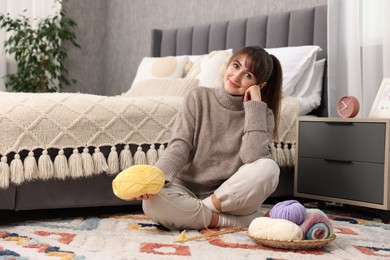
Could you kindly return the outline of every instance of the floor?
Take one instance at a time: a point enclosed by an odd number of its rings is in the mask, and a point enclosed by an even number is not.
[[[62,218],[67,217],[78,217],[95,216],[105,214],[111,214],[142,213],[142,205],[132,205],[130,206],[122,206],[100,207],[82,208],[60,209],[32,210],[20,211],[4,210],[0,210],[0,225],[12,224],[12,222],[16,222],[40,219]],[[306,200],[298,200],[303,204],[310,203],[326,211],[334,211],[343,214],[348,215],[353,213],[359,215],[363,218],[371,219],[374,218],[383,218],[384,211],[354,206],[337,204],[334,203],[318,204],[314,201]],[[270,199],[266,200],[265,204],[276,204],[277,202],[293,198],[283,198],[282,200],[279,198],[277,199]],[[387,218],[389,217],[390,211],[387,211]]]
[[[78,217],[95,216],[104,214],[129,213],[142,213],[142,205],[132,205],[130,206],[122,206],[100,207],[82,208],[60,209],[33,210],[20,211],[4,210],[0,210],[0,225],[10,224],[14,222],[18,222],[23,221],[41,219],[49,219],[69,217]]]

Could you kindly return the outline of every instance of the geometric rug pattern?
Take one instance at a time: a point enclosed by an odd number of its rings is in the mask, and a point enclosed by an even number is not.
[[[379,219],[366,219],[349,214],[327,211],[325,210],[333,225],[336,236],[336,240],[320,249],[292,250],[271,248],[257,244],[246,235],[246,230],[189,241],[182,243],[176,242],[181,231],[170,231],[152,221],[143,214],[114,214],[64,219],[47,219],[19,222],[6,225],[0,225],[0,259],[69,259],[80,260],[89,259],[93,260],[130,259],[179,259],[184,260],[195,259],[200,260],[205,259],[232,260],[246,259],[250,260],[265,259],[269,260],[276,259],[390,259],[390,225],[382,223]],[[186,231],[187,238],[212,232],[214,231],[206,230],[190,230]],[[264,213],[270,209],[271,205],[262,206]]]

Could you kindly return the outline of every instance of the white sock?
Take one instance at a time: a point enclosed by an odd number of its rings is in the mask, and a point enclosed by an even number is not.
[[[202,200],[203,203],[206,207],[215,212],[219,212],[214,205],[214,203],[212,201],[211,196],[208,197]]]
[[[236,216],[238,215],[229,215],[221,213],[219,213],[219,217],[217,227],[248,227],[249,225],[253,220],[261,215],[258,211],[253,213],[249,215]]]

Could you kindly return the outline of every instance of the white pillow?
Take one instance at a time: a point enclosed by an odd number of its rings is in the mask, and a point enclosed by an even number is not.
[[[151,96],[162,96],[160,95],[169,96],[174,96],[185,97],[193,88],[197,87],[199,81],[197,79],[187,78],[179,78],[177,79],[156,79],[144,80],[136,82],[126,93],[122,94],[122,96],[136,97]]]
[[[323,84],[323,79],[325,67],[325,59],[321,59],[323,60],[316,61],[314,66],[313,75],[310,82],[309,86],[305,92],[301,97],[297,97],[297,99],[300,104],[300,110],[299,115],[305,115],[309,113],[320,105],[321,101],[321,97]]]
[[[185,77],[188,78],[195,78],[199,80],[199,86],[208,87],[212,88],[219,86],[223,83],[223,79],[227,64],[227,63],[233,52],[231,48],[227,50],[223,50],[213,51],[208,54],[203,55],[196,60],[193,64]]]
[[[184,69],[189,60],[188,56],[182,55],[184,56],[177,56],[155,57],[144,57],[138,67],[136,75],[134,80],[132,86],[136,83],[143,80],[156,79],[174,79],[183,77]]]
[[[189,61],[190,62],[195,63],[198,59],[202,57],[204,55],[188,55]]]
[[[300,91],[300,88],[306,88],[310,81],[311,76],[313,72],[312,71],[317,55],[317,52],[322,49],[318,46],[311,45],[307,46],[295,46],[291,47],[271,48],[264,49],[270,54],[276,56],[279,60],[281,64],[283,72],[283,96],[288,96],[292,95],[296,91]]]
[[[294,93],[291,94],[291,96],[297,97],[301,97],[306,93],[310,86],[314,71],[314,68],[317,56],[316,53],[310,58],[307,69],[304,72],[302,76],[295,86]]]

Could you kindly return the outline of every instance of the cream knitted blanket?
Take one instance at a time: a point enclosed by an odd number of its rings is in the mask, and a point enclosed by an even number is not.
[[[171,134],[171,128],[183,97],[159,96],[138,98],[118,96],[112,97],[73,93],[48,93],[42,94],[1,92],[0,97],[0,153],[2,157],[0,163],[0,187],[7,187],[10,181],[16,184],[36,178],[45,179],[53,178],[80,177],[105,172],[115,174],[120,170],[130,166],[133,158],[127,145],[120,155],[116,150],[115,145],[122,144],[151,144],[150,160],[155,160],[157,152],[152,144],[163,144],[169,141]],[[109,158],[104,158],[99,148],[103,146],[112,146]],[[58,154],[54,159],[49,157],[47,151],[50,147],[58,149]],[[139,146],[138,163],[147,163],[145,155]],[[65,158],[63,148],[77,148],[69,158]],[[22,162],[19,153],[24,150],[29,151],[29,155]],[[33,156],[37,149],[43,149],[37,163]],[[96,147],[94,153],[90,157],[87,147]],[[15,155],[10,157],[10,153]]]
[[[114,174],[135,164],[153,164],[164,149],[164,144],[168,142],[171,136],[171,128],[183,97],[165,96],[135,97],[116,96],[112,97],[96,95],[73,93],[49,93],[41,94],[0,92],[0,187],[8,187],[10,182],[18,184],[35,179],[46,179],[55,178],[64,179],[68,177],[74,178],[103,173]],[[288,99],[284,98],[282,104],[282,116],[279,129],[279,140],[275,140],[274,158],[280,166],[293,166],[293,153],[295,142],[295,123],[299,108],[298,102],[294,99]],[[106,159],[99,149],[104,146],[112,147],[109,155]],[[46,150],[50,148],[58,149],[58,153],[54,158],[49,156]],[[139,145],[137,152],[132,155],[129,149],[129,145]],[[72,148],[74,153],[67,157],[63,154],[65,148]],[[143,143],[151,146],[145,154],[141,147]],[[28,156],[22,159],[19,153],[27,150]],[[117,151],[115,145],[125,145],[123,150]],[[160,144],[158,148],[154,146]],[[94,151],[89,151],[93,147]]]
[[[296,98],[292,97],[283,97],[282,99],[280,113],[280,119],[278,129],[278,139],[274,141],[274,145],[272,153],[273,157],[279,166],[295,166],[295,151],[297,132],[297,118],[299,114],[300,110],[300,105]]]

